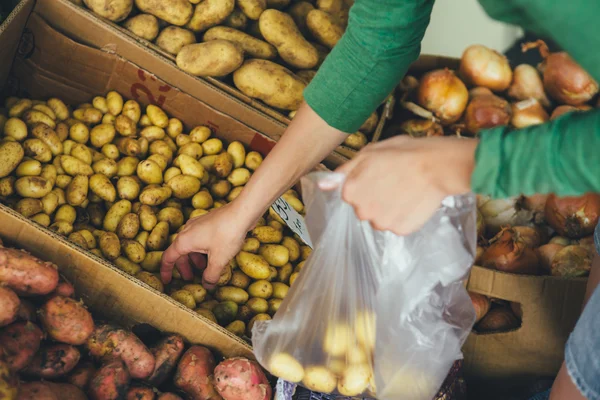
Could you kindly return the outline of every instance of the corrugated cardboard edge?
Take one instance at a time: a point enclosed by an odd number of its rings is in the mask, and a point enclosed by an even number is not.
[[[0,92],[2,91],[3,85],[7,78],[12,65],[12,61],[17,50],[19,43],[18,37],[20,38],[26,22],[34,5],[34,0],[21,0],[0,26]]]

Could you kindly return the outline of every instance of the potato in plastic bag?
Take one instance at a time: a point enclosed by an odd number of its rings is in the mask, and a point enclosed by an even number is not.
[[[254,351],[259,362],[273,375],[316,392],[337,394],[345,396],[375,396],[380,399],[429,400],[434,397],[455,360],[462,358],[461,347],[475,321],[475,312],[463,283],[473,262],[476,246],[476,198],[471,194],[446,198],[433,217],[418,232],[401,237],[389,232],[375,231],[369,223],[358,219],[352,207],[341,199],[341,191],[344,175],[317,171],[302,180],[302,189],[307,210],[306,222],[314,249],[273,319],[256,323],[252,332]],[[331,180],[339,185],[337,190],[321,191],[316,183],[322,180]]]

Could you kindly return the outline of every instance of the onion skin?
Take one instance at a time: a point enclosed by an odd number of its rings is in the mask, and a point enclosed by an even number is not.
[[[482,45],[471,45],[463,52],[459,69],[460,76],[470,85],[486,87],[496,92],[503,92],[510,86],[513,76],[512,70],[506,57],[499,53]]]
[[[519,208],[533,212],[533,219],[536,224],[541,224],[545,223],[545,206],[547,201],[548,195],[546,194],[536,194],[529,196],[521,196],[517,202],[518,208]]]
[[[578,245],[583,247],[586,248],[592,257],[597,252],[593,235],[591,236],[585,237],[577,241]]]
[[[511,121],[512,112],[510,104],[506,100],[494,95],[478,95],[470,101],[466,109],[464,120],[467,131],[473,135],[478,134],[481,130],[500,126],[507,126]]]
[[[485,222],[486,235],[492,236],[501,231],[503,227],[510,226],[520,226],[529,225],[534,218],[534,213],[519,206],[519,198],[515,198],[495,199],[491,200],[486,196],[477,196],[478,209],[481,213]]]
[[[478,324],[477,326],[477,330],[483,332],[506,331],[517,328],[519,325],[519,321],[512,311],[507,307],[498,307],[490,310]]]
[[[548,243],[536,249],[536,253],[538,257],[540,267],[543,273],[550,275],[552,270],[551,268],[553,259],[557,253],[565,247],[564,245],[553,243]]]
[[[573,239],[581,238],[593,234],[600,215],[600,195],[592,193],[579,197],[564,197],[560,198],[553,194],[548,197],[545,210],[546,218],[549,225],[561,235]]]
[[[538,258],[533,249],[529,247],[525,241],[521,238],[512,229],[508,228],[503,230],[491,240],[491,245],[487,248],[482,257],[482,262],[485,267],[492,268],[508,273],[537,275],[539,271],[538,262]]]
[[[464,83],[451,71],[447,69],[442,69],[429,72],[422,77],[417,93],[417,99],[419,104],[432,112],[440,121],[444,125],[449,125],[459,120],[465,110],[468,100],[468,92]]]
[[[559,244],[564,247],[564,246],[568,246],[572,244],[573,244],[571,239],[560,236],[556,236],[552,238],[551,238],[549,242],[550,243],[555,244]]]
[[[533,48],[538,48],[544,60],[539,67],[543,75],[543,82],[547,93],[555,100],[561,104],[576,105],[584,104],[592,99],[598,92],[598,83],[576,62],[565,52],[550,53],[546,44],[543,41],[539,40],[535,42],[522,45],[523,52]]]
[[[420,120],[415,119],[409,120],[401,124],[400,129],[402,133],[410,135],[412,137],[418,138],[423,137],[444,136],[444,132],[443,127],[439,124],[433,121],[429,120]]]
[[[520,320],[522,320],[523,313],[521,304],[517,302],[511,302],[510,305],[510,307],[515,316]]]
[[[568,277],[570,278],[587,276],[589,273],[591,268],[592,258],[589,251],[584,246],[572,245],[565,247],[556,253],[552,261],[551,268],[551,276]]]
[[[477,96],[482,95],[493,95],[493,92],[489,89],[488,88],[479,86],[480,87],[475,87],[470,90],[469,91],[469,98],[471,99]]]
[[[545,92],[542,79],[537,69],[530,65],[526,64],[521,64],[514,69],[513,74],[513,80],[507,92],[508,96],[516,100],[521,100],[536,99],[543,107],[548,108],[552,105]]]
[[[477,293],[469,292],[468,293],[475,309],[476,317],[475,323],[479,322],[488,312],[490,310],[491,304],[489,298],[483,295]]]
[[[565,114],[572,112],[581,112],[589,110],[593,108],[589,106],[584,104],[584,105],[575,106],[567,105],[562,105],[555,108],[550,117],[550,120],[554,120]]]
[[[530,248],[534,249],[542,245],[544,241],[540,230],[533,227],[523,226],[516,226],[508,229],[512,230],[513,235],[515,235],[517,239],[522,241]]]
[[[518,129],[531,126],[543,124],[549,120],[549,115],[538,101],[532,98],[515,103],[512,106],[512,112],[511,125]]]

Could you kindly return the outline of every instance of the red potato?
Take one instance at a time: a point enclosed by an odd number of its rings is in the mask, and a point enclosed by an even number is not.
[[[27,375],[45,379],[55,379],[66,375],[76,366],[80,359],[80,353],[78,349],[70,345],[62,344],[55,344],[43,348],[38,352],[30,363],[22,372]]]
[[[29,302],[29,301],[24,299],[20,299],[20,305],[17,314],[17,319],[23,321],[28,321],[35,322],[37,319],[37,312],[36,308],[33,303]]]
[[[222,399],[215,389],[214,384],[213,374],[216,363],[212,353],[207,348],[200,346],[191,346],[185,353],[178,364],[174,379],[174,382],[177,387],[187,394],[188,397],[193,400],[213,400]]]
[[[7,325],[15,321],[17,317],[20,306],[20,300],[15,292],[9,288],[0,286],[0,327]]]
[[[87,345],[91,355],[98,358],[109,357],[119,357],[127,366],[132,378],[139,379],[146,379],[153,373],[155,366],[155,360],[153,355],[137,336],[130,332],[111,325],[103,325],[95,329],[88,341]]]
[[[245,358],[231,358],[222,362],[215,368],[214,372],[215,388],[224,400],[271,400],[272,390],[267,378],[259,364]]]
[[[18,388],[18,380],[16,374],[11,371],[7,363],[1,360],[0,361],[0,399],[12,400],[17,398]]]
[[[39,327],[32,323],[27,321],[20,321],[12,324],[4,328],[0,332],[0,351],[3,351],[5,360],[12,371],[19,371],[29,364],[39,349],[41,341],[43,337],[43,333]]]
[[[91,362],[84,362],[77,365],[70,374],[67,379],[69,383],[83,390],[87,390],[89,383],[96,372],[96,368],[94,366]]]
[[[87,400],[87,396],[78,388],[70,384],[46,382],[29,382],[21,384],[17,400]]]
[[[75,291],[74,286],[69,282],[65,280],[61,280],[58,284],[56,288],[53,293],[60,296],[67,297],[74,297]]]
[[[127,393],[126,400],[154,400],[156,397],[156,395],[152,388],[136,385],[137,386],[130,387]]]
[[[164,393],[160,395],[157,400],[183,400],[181,397],[175,394],[171,393]]]
[[[0,248],[0,284],[4,284],[14,290],[20,295],[45,295],[52,292],[57,287],[59,275],[58,277],[57,267],[53,264],[48,262],[44,262],[33,256],[21,250],[6,248]]]
[[[151,350],[156,362],[154,370],[151,376],[147,379],[149,383],[155,386],[160,386],[168,377],[177,365],[177,362],[183,353],[184,347],[184,340],[178,335],[169,335],[162,340],[155,346]]]
[[[94,375],[89,385],[88,393],[91,400],[121,400],[126,398],[129,385],[131,379],[127,368],[121,359],[115,358],[105,363]]]
[[[67,297],[59,296],[55,296],[46,302],[42,307],[40,311],[40,319],[44,328],[50,337],[59,342],[74,345],[80,345],[85,343],[94,330],[94,323],[91,315],[88,310],[84,307],[83,303]]]

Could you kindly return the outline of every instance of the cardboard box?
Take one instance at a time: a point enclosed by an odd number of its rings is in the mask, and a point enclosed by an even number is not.
[[[18,38],[20,38],[22,31],[34,5],[34,0],[21,0],[0,26],[0,93],[8,76],[19,42]]]
[[[566,278],[547,276],[527,276],[512,274],[475,266],[470,275],[467,286],[468,290],[488,296],[521,304],[523,315],[521,327],[512,331],[501,333],[471,333],[463,348],[465,360],[465,373],[468,379],[490,382],[497,385],[518,383],[541,377],[555,377],[564,359],[564,346],[581,312],[587,282],[587,278]]]

